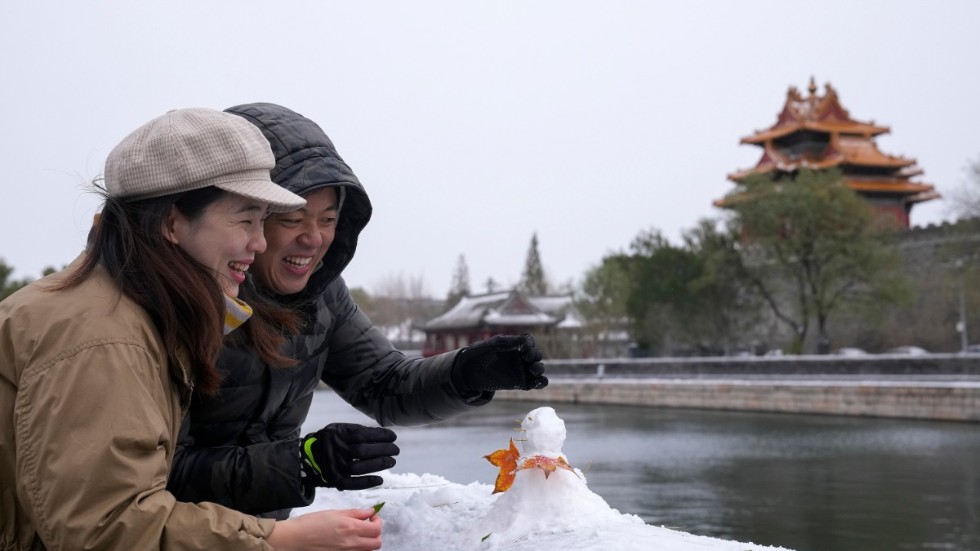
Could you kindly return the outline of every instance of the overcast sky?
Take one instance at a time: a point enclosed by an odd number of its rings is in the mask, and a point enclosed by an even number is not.
[[[725,175],[757,163],[760,151],[738,139],[773,124],[791,85],[805,90],[812,75],[820,87],[830,81],[853,117],[889,126],[893,132],[877,139],[883,152],[915,158],[926,173],[920,179],[947,193],[966,182],[966,165],[980,156],[980,2],[970,1],[592,1],[233,1],[203,0],[47,2],[5,2],[0,13],[3,178],[0,182],[0,258],[16,268],[15,277],[37,276],[45,266],[66,264],[80,251],[98,201],[82,184],[102,173],[105,156],[131,130],[171,108],[198,106],[217,108],[261,100],[283,104],[320,123],[361,180],[374,203],[374,215],[345,274],[348,284],[372,290],[395,278],[420,280],[434,297],[446,294],[458,256],[464,254],[475,291],[490,277],[502,285],[517,283],[534,232],[546,272],[554,283],[576,283],[608,253],[624,249],[643,229],[658,228],[675,242],[701,218],[720,215],[711,202],[732,189]],[[913,225],[925,225],[949,218],[947,205],[935,200],[912,210]]]

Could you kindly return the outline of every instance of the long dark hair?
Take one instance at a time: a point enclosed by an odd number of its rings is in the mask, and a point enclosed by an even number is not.
[[[220,386],[220,375],[214,366],[223,345],[224,296],[213,274],[179,247],[164,238],[162,229],[167,216],[174,207],[190,220],[198,220],[207,207],[226,193],[212,186],[183,193],[136,201],[124,201],[104,195],[104,208],[90,235],[86,255],[83,261],[58,288],[70,288],[88,277],[97,265],[103,266],[124,294],[146,310],[160,333],[172,362],[177,360],[174,354],[180,345],[186,347],[197,392],[212,395]],[[292,365],[291,360],[283,355],[281,349],[285,341],[284,332],[295,332],[296,320],[290,313],[270,310],[263,303],[247,324],[250,338],[263,359],[274,365]]]
[[[283,352],[287,339],[298,334],[300,325],[300,313],[268,298],[253,288],[251,281],[240,286],[239,298],[248,304],[253,309],[253,314],[245,324],[242,330],[235,331],[226,337],[226,344],[243,343],[251,346],[258,356],[267,364],[276,368],[296,366],[299,362]]]

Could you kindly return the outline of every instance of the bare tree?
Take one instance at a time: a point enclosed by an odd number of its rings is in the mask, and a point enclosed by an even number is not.
[[[384,330],[392,341],[403,342],[412,341],[415,336],[415,327],[436,316],[444,307],[444,301],[431,298],[427,291],[423,276],[407,276],[401,272],[396,275],[389,274],[373,286],[371,296],[371,318],[373,323]]]
[[[959,218],[973,218],[980,217],[980,156],[975,161],[967,166],[966,171],[967,175],[966,179],[959,188],[954,189],[949,195],[948,207],[952,213]]]
[[[827,352],[829,348],[828,319],[833,312],[867,303],[880,303],[898,299],[906,292],[906,282],[898,270],[899,258],[892,248],[884,246],[884,237],[893,234],[893,228],[883,230],[865,201],[843,184],[839,170],[815,171],[805,169],[790,177],[756,176],[746,180],[744,188],[733,202],[735,233],[747,239],[743,252],[742,275],[752,284],[777,318],[791,329],[795,337],[791,352],[801,352],[813,321],[817,332],[817,352]]]

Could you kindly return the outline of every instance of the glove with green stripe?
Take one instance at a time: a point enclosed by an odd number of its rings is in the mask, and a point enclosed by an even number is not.
[[[342,423],[333,423],[316,432],[309,434],[301,440],[301,451],[305,480],[314,486],[331,487],[341,490],[359,490],[381,485],[383,481],[380,476],[363,476],[369,473],[377,472],[393,467],[396,463],[394,457],[401,450],[393,443],[396,438],[395,433],[389,429],[378,427],[368,427],[356,424]]]

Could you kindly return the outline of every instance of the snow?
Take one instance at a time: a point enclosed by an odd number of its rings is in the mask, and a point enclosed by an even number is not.
[[[566,435],[565,425],[552,407],[540,407],[528,413],[521,424],[523,434],[521,461],[534,456],[564,459],[573,465],[574,472],[558,469],[546,476],[544,470],[534,468],[518,470],[512,486],[505,492],[493,494],[493,487],[484,483],[456,484],[434,474],[382,473],[385,483],[381,487],[355,492],[345,492],[324,488],[319,489],[311,507],[294,510],[294,515],[325,509],[365,508],[384,502],[380,515],[383,520],[383,550],[388,551],[472,550],[543,551],[605,550],[710,551],[749,551],[786,549],[704,537],[646,524],[639,517],[614,510],[598,495],[588,489],[586,477],[561,451]],[[487,462],[474,468],[495,468]],[[508,443],[501,442],[499,448],[505,448]]]

